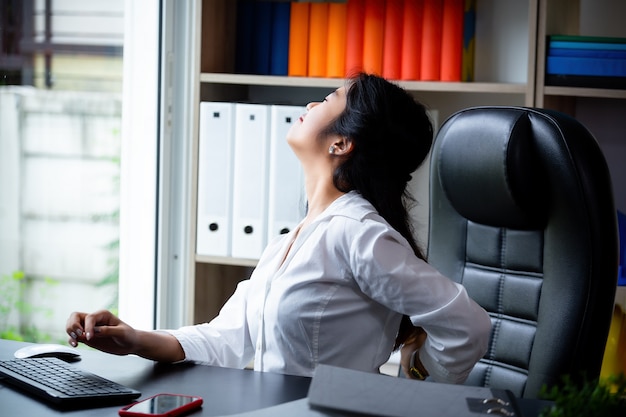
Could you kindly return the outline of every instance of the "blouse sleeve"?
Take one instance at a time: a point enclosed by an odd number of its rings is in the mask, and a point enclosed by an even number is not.
[[[224,305],[218,316],[208,323],[182,327],[176,330],[165,330],[177,338],[185,353],[185,361],[194,361],[217,366],[243,368],[253,359],[254,351],[249,334],[246,318],[246,300],[249,280],[245,280],[239,283],[234,293]]]
[[[420,360],[434,380],[439,382],[460,383],[464,381],[475,364],[486,352],[491,330],[491,321],[485,310],[469,297],[464,287],[444,276],[427,263],[415,256],[407,241],[398,233],[384,224],[374,221],[366,223],[366,227],[355,228],[350,253],[352,269],[356,280],[362,291],[378,302],[399,313],[408,315],[414,325],[424,328],[428,336],[419,353]]]

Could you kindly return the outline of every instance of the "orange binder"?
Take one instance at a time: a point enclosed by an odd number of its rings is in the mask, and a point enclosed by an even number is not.
[[[364,22],[365,0],[347,0],[346,32],[346,56],[345,60],[346,76],[351,76],[358,72],[363,70],[363,48]]]
[[[288,76],[307,76],[308,62],[309,23],[309,3],[291,2],[290,28],[289,37]]]
[[[308,77],[326,77],[327,55],[328,21],[329,4],[324,2],[320,3],[310,3],[309,28],[309,42],[308,65]]]
[[[403,13],[401,67],[400,79],[405,80],[420,80],[421,58],[422,36],[423,4],[423,0],[404,0]]]
[[[461,81],[461,68],[463,44],[463,27],[465,0],[443,0],[442,29],[440,81]]]
[[[383,46],[384,28],[385,2],[377,0],[365,0],[364,21],[363,54],[363,67],[365,72],[382,75]]]
[[[346,27],[347,7],[347,3],[329,3],[328,28],[327,66],[326,76],[329,77],[339,78],[344,77],[345,73],[346,47]]]
[[[384,23],[383,50],[382,71],[382,76],[388,79],[399,80],[401,74],[402,34],[404,0],[386,0]]]
[[[443,0],[424,0],[423,7],[423,18],[421,58],[420,80],[431,81],[439,80],[440,76],[441,50],[442,21],[443,9]]]

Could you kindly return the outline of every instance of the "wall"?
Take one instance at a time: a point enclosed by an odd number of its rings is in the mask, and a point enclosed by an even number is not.
[[[591,99],[579,98],[577,102],[576,115],[579,120],[585,124],[596,137],[604,153],[611,172],[616,206],[619,211],[626,212],[626,188],[624,183],[626,179],[626,139],[623,132],[626,132],[626,100],[612,99]],[[580,23],[580,33],[589,36],[601,36],[626,37],[626,28],[623,23],[626,18],[626,1],[620,0],[582,0],[581,4]]]

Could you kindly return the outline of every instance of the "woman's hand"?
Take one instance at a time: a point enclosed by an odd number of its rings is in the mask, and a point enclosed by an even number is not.
[[[99,350],[116,355],[136,354],[148,359],[164,362],[177,362],[185,359],[185,353],[178,341],[173,335],[165,332],[136,330],[121,320],[109,311],[101,310],[91,314],[76,312],[71,314],[66,324],[66,332],[70,336],[69,344],[75,347],[80,342]]]
[[[419,354],[418,350],[422,347],[427,337],[426,332],[420,327],[415,327],[413,333],[404,343],[401,348],[401,358],[400,362],[403,372],[407,378],[416,379],[420,379],[411,372],[411,367],[416,367],[422,375],[427,376],[429,372],[424,368],[419,359]]]
[[[72,313],[68,319],[66,326],[66,332],[70,337],[69,344],[75,347],[81,342],[89,346],[105,352],[120,355],[135,353],[138,349],[138,338],[137,331],[107,310],[101,310],[90,314],[78,312]]]

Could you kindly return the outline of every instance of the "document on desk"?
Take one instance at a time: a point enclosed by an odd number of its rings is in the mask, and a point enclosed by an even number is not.
[[[514,395],[508,391],[462,385],[445,384],[401,378],[346,369],[320,364],[316,369],[308,394],[309,406],[320,411],[344,412],[353,415],[369,415],[391,417],[417,416],[422,417],[456,417],[488,415],[496,415],[512,417],[521,417]]]

